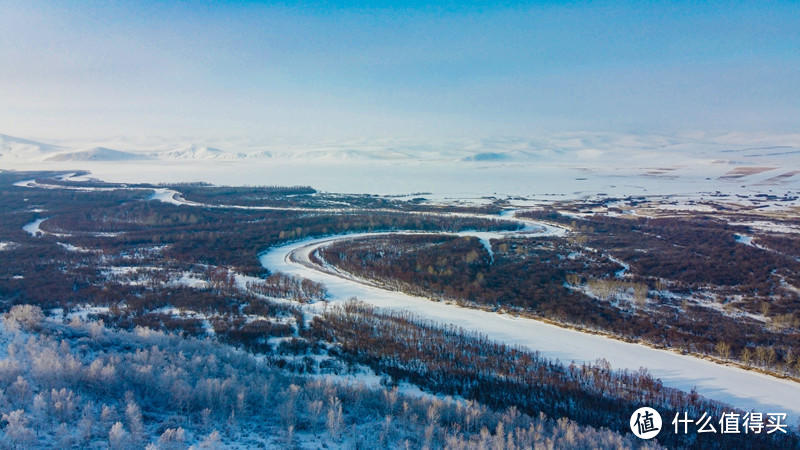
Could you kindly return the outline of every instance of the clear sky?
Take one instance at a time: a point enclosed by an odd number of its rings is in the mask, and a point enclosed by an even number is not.
[[[629,132],[754,131],[783,132],[800,130],[800,2],[444,2],[432,6],[417,2],[176,2],[0,1],[0,133],[32,137],[97,137],[119,135],[294,137],[317,138],[383,137],[525,136],[541,132],[588,130]]]

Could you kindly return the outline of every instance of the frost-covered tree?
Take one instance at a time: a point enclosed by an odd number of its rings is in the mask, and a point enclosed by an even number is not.
[[[343,425],[343,417],[341,400],[335,396],[330,396],[328,403],[327,419],[326,423],[329,434],[333,440],[339,440],[341,436],[341,432]]]
[[[164,431],[158,439],[158,448],[162,450],[167,450],[185,448],[184,441],[185,443],[185,432],[183,428],[180,427],[176,428],[169,428]]]
[[[225,445],[283,447],[290,441],[297,443],[319,438],[345,445],[401,447],[406,443],[416,449],[427,442],[430,447],[489,448],[502,440],[508,448],[552,447],[564,440],[583,448],[630,448],[639,444],[615,432],[551,419],[544,415],[531,416],[513,408],[496,410],[476,401],[404,393],[395,388],[342,382],[338,375],[314,376],[297,375],[279,367],[269,358],[258,359],[245,351],[208,339],[196,339],[139,328],[132,331],[101,329],[102,341],[93,339],[89,323],[62,324],[45,320],[36,332],[0,329],[0,338],[8,342],[6,356],[0,356],[0,366],[12,368],[14,376],[0,379],[0,404],[5,396],[8,409],[0,429],[0,440],[4,445],[31,448],[58,445],[86,448],[141,448],[149,442],[152,449],[170,446],[205,448],[223,447],[220,431],[224,431]],[[46,354],[57,374],[45,374],[35,356]],[[103,384],[105,368],[114,367],[110,387]],[[615,382],[607,372],[601,372],[610,384]],[[767,444],[752,437],[749,442]],[[580,370],[566,373],[578,377]]]
[[[124,449],[127,444],[128,438],[128,434],[125,430],[123,424],[120,422],[115,422],[109,431],[108,436],[108,443],[110,449],[120,450]]]
[[[12,331],[19,328],[27,330],[36,330],[39,326],[44,318],[44,314],[39,306],[25,304],[27,305],[14,305],[7,313],[3,315],[3,326]]]
[[[190,447],[190,450],[216,450],[222,448],[220,435],[218,431],[214,430],[200,442],[195,446]]]
[[[23,409],[18,409],[2,415],[2,421],[6,423],[4,430],[4,440],[6,444],[13,448],[27,448],[35,439],[34,431],[28,426],[29,422]]]
[[[117,416],[116,408],[114,406],[103,404],[101,408],[100,418],[102,427],[106,429],[111,426],[116,422]]]
[[[10,402],[15,405],[22,405],[27,403],[32,396],[32,390],[27,380],[20,375],[18,375],[16,379],[6,390],[7,396]]]
[[[131,434],[131,439],[136,443],[141,442],[144,437],[144,430],[141,411],[139,407],[131,397],[126,404],[125,413],[126,420]]]

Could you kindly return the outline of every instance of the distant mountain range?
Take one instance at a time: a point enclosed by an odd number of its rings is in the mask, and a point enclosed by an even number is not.
[[[72,148],[39,142],[27,139],[0,134],[0,161],[31,162],[43,161],[48,162],[83,161],[117,161],[152,160],[232,160],[245,158],[249,155],[243,154],[229,153],[216,148],[191,144],[178,147],[173,149],[156,151],[152,150],[123,150],[100,146],[85,148]]]
[[[553,164],[566,167],[597,168],[642,167],[651,175],[669,170],[702,166],[724,166],[728,168],[761,166],[766,167],[793,167],[800,163],[800,135],[761,136],[737,135],[716,135],[707,137],[646,135],[607,133],[577,133],[550,135],[532,138],[503,138],[469,139],[441,142],[364,139],[303,145],[261,144],[241,144],[236,141],[223,141],[219,147],[195,143],[174,143],[156,142],[149,146],[125,140],[106,141],[80,145],[54,144],[0,134],[0,163],[7,165],[46,162],[203,161],[261,161],[270,160],[330,163],[343,162],[438,162],[467,164],[471,166],[522,164]]]
[[[42,159],[54,153],[67,150],[66,148],[54,145],[46,144],[25,139],[0,134],[0,158],[5,159]]]
[[[60,152],[47,157],[43,160],[48,161],[119,161],[134,160],[151,159],[147,155],[116,150],[103,147],[96,147],[88,149],[75,151]]]
[[[312,146],[306,148],[275,151],[259,149],[235,152],[198,144],[184,144],[171,148],[149,149],[126,149],[112,148],[106,145],[74,148],[0,134],[0,161],[27,162],[108,161],[117,162],[143,160],[174,160],[191,161],[213,160],[224,161],[278,159],[287,160],[346,161],[434,161],[497,162],[530,161],[547,157],[560,156],[561,151],[534,149],[527,148],[522,150],[510,144],[507,148],[499,148],[496,142],[481,145],[469,144],[455,144],[432,147],[416,145],[390,145],[350,144],[346,143]],[[485,151],[488,144],[492,151]]]

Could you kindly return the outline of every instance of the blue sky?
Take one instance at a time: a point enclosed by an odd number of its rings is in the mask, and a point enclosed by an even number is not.
[[[272,2],[12,2],[0,0],[0,133],[40,137],[98,137],[116,135],[225,136],[331,138],[368,137],[474,137],[584,130],[648,133],[752,131],[780,132],[797,131],[800,121],[800,2],[481,2]]]

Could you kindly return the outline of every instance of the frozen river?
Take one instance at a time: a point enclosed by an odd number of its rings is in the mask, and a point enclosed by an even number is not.
[[[320,247],[337,241],[378,234],[350,234],[305,240],[270,249],[259,257],[261,264],[271,271],[278,271],[323,283],[327,287],[331,301],[340,302],[353,297],[380,307],[409,311],[421,317],[445,324],[451,324],[482,333],[495,340],[513,345],[519,345],[538,351],[545,356],[563,361],[591,362],[603,357],[616,369],[638,370],[642,366],[666,385],[687,391],[695,387],[701,395],[728,403],[738,408],[789,414],[788,423],[797,424],[800,420],[800,384],[766,375],[642,345],[627,343],[602,336],[559,327],[535,320],[462,307],[380,288],[329,268],[316,267],[309,260],[307,256]],[[528,236],[563,234],[564,229],[508,216],[502,217],[467,214],[443,213],[452,216],[465,216],[517,221],[525,226],[519,230],[510,232],[461,232],[456,234],[477,236],[485,246],[489,240],[512,234],[524,234]],[[220,207],[187,201],[170,189],[154,189],[153,200],[193,207]],[[65,186],[43,185],[28,179],[17,186],[45,188],[70,188]],[[38,219],[24,228],[28,233],[35,233],[44,219]],[[302,208],[256,207],[236,207],[251,209],[280,209],[297,210]],[[341,209],[315,209],[314,212],[341,212]],[[91,191],[103,188],[84,188]]]
[[[703,396],[724,402],[745,410],[755,409],[764,412],[788,413],[789,424],[796,424],[800,418],[800,384],[751,371],[717,364],[702,359],[560,327],[531,319],[467,308],[385,289],[371,285],[346,274],[313,265],[308,258],[316,249],[340,240],[366,236],[366,234],[350,234],[301,241],[271,249],[260,256],[260,263],[271,271],[279,271],[323,283],[327,287],[332,302],[341,302],[353,297],[378,307],[409,311],[421,317],[445,324],[450,324],[480,332],[495,340],[513,345],[519,345],[538,351],[545,356],[563,361],[591,362],[604,357],[614,368],[634,370],[644,367],[667,386],[687,391],[695,388]],[[553,229],[543,229],[540,233],[552,233]]]

